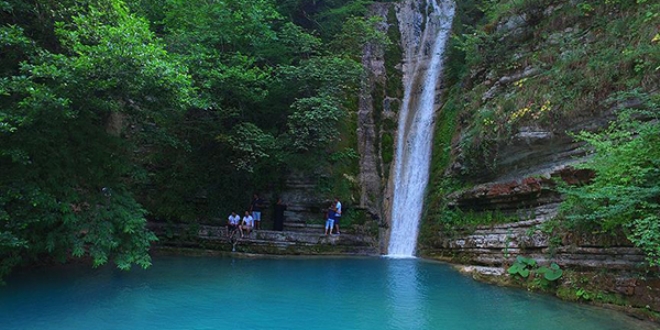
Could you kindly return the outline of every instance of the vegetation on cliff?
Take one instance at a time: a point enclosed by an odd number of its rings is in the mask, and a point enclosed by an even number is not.
[[[573,134],[577,141],[586,142],[585,150],[594,150],[596,158],[580,167],[594,170],[597,177],[589,184],[565,187],[566,205],[561,216],[562,227],[607,234],[624,233],[637,246],[646,251],[651,264],[657,264],[660,239],[658,197],[658,123],[660,74],[660,3],[641,0],[583,1],[514,0],[510,1],[459,1],[453,37],[447,63],[447,85],[451,86],[442,110],[446,118],[439,121],[427,214],[422,233],[422,244],[430,242],[437,231],[513,220],[504,213],[490,212],[473,216],[446,204],[446,194],[497,177],[508,170],[500,165],[500,152],[512,143],[515,135],[523,129],[535,129],[562,135]],[[587,133],[567,131],[574,123],[597,117],[615,119],[609,128],[583,128]],[[643,110],[643,114],[634,116],[631,124],[625,114],[631,109]],[[452,140],[460,131],[460,140]]]
[[[563,207],[564,228],[591,231],[614,232],[623,230],[629,240],[645,252],[649,265],[660,265],[660,127],[658,114],[645,111],[653,120],[647,121],[631,118],[631,112],[625,112],[604,131],[597,133],[581,132],[577,137],[593,147],[594,158],[579,167],[594,170],[596,175],[591,183],[573,187],[566,186],[562,189],[566,197]]]

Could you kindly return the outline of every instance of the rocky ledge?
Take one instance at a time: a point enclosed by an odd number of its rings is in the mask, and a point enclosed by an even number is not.
[[[512,280],[506,271],[519,255],[532,258],[542,265],[556,263],[563,269],[569,270],[574,277],[562,279],[561,287],[569,291],[578,288],[591,288],[595,291],[623,297],[626,305],[660,313],[660,279],[655,274],[660,273],[660,269],[646,266],[644,253],[621,235],[616,236],[593,233],[558,232],[545,224],[556,216],[562,198],[555,189],[555,180],[560,179],[570,184],[588,181],[594,176],[590,171],[578,171],[565,167],[547,175],[530,177],[504,182],[493,182],[479,185],[448,195],[450,206],[470,211],[474,214],[497,211],[512,222],[456,230],[449,232],[439,231],[424,249],[427,257],[465,265],[458,269],[480,279],[505,283]]]
[[[325,236],[320,226],[317,232],[303,231],[280,231],[260,230],[247,234],[243,238],[236,236],[229,238],[225,227],[204,225],[193,226],[155,223],[150,223],[149,227],[159,238],[158,246],[173,248],[194,248],[220,251],[265,254],[294,255],[379,255],[378,242],[373,237],[365,235],[347,234]]]

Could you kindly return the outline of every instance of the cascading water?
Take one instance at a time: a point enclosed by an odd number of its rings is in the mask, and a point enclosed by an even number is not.
[[[429,172],[432,140],[434,124],[435,98],[442,71],[442,57],[451,26],[454,13],[454,3],[450,0],[425,0],[427,17],[424,24],[414,24],[414,22],[401,22],[416,29],[413,34],[422,32],[415,46],[407,45],[406,55],[404,63],[404,96],[399,116],[396,156],[395,163],[393,200],[391,217],[392,221],[388,251],[388,255],[394,257],[410,257],[414,256],[424,198]]]

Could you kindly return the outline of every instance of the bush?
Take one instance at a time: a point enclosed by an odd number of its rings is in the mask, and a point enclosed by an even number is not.
[[[604,131],[595,133],[583,132],[576,135],[577,139],[588,143],[593,149],[593,158],[578,168],[591,168],[597,174],[591,183],[585,185],[563,188],[566,198],[562,206],[562,213],[569,224],[606,233],[615,233],[622,230],[630,241],[645,252],[650,265],[660,265],[660,123],[658,123],[657,103],[647,103],[652,111],[626,111]]]

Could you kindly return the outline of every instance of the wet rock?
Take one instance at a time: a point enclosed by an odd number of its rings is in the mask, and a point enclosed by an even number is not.
[[[637,284],[637,279],[631,278],[616,278],[614,283],[608,286],[615,288],[612,291],[622,294],[626,296],[630,296],[634,295]]]
[[[551,45],[559,45],[562,41],[564,37],[563,33],[557,32],[556,32],[549,35],[546,42]]]
[[[531,67],[527,67],[521,72],[519,72],[509,76],[505,76],[499,79],[498,82],[502,84],[507,84],[515,82],[521,80],[521,79],[530,77],[539,73],[541,71],[537,68],[533,67],[529,66]]]
[[[545,16],[549,16],[555,12],[563,7],[564,6],[560,4],[558,5],[551,5],[546,8],[543,12],[544,17]]]
[[[634,288],[634,295],[630,298],[633,303],[637,305],[644,306],[648,306],[649,309],[656,311],[660,311],[660,279],[656,278],[654,279],[642,280],[638,281],[636,286]]]
[[[460,272],[467,274],[475,274],[489,276],[501,276],[506,273],[503,267],[495,267],[473,266],[458,265],[454,267]]]
[[[540,128],[532,127],[521,127],[517,133],[513,135],[514,143],[524,143],[528,145],[531,145],[544,143],[550,140],[554,137],[554,133],[552,131],[544,130]]]
[[[500,84],[496,83],[482,95],[482,101],[487,101],[491,99],[498,93],[501,88]]]
[[[527,17],[526,13],[521,15],[517,15],[506,18],[504,21],[499,23],[496,31],[499,33],[509,32],[514,30],[519,29],[526,25]]]
[[[492,87],[482,95],[482,101],[486,101],[492,99],[502,88],[502,86],[518,81],[522,79],[530,77],[539,73],[541,71],[537,68],[531,67],[526,67],[525,69],[509,76],[504,76],[498,79]]]

